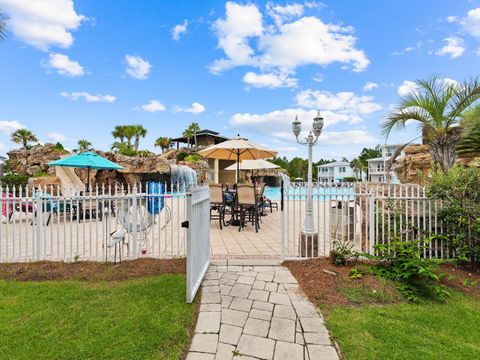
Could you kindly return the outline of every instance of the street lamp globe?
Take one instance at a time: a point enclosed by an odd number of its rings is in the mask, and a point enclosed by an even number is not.
[[[301,123],[298,119],[298,116],[296,116],[295,119],[292,124],[292,129],[293,133],[297,138],[300,135],[301,131]]]
[[[313,123],[313,132],[316,137],[319,137],[322,131],[324,123],[324,118],[320,116],[320,111],[318,111],[317,116],[314,118]]]

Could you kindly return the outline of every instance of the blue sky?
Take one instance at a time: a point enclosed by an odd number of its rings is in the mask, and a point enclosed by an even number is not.
[[[117,124],[142,124],[149,132],[140,147],[155,151],[154,140],[160,136],[178,136],[191,121],[229,136],[239,133],[278,151],[281,156],[305,156],[306,148],[295,144],[289,125],[297,113],[308,130],[317,108],[324,114],[326,125],[320,141],[314,152],[315,158],[353,158],[363,147],[385,142],[379,134],[379,124],[401,95],[413,89],[412,81],[438,72],[451,81],[477,75],[480,62],[480,1],[445,0],[439,1],[316,1],[294,2],[147,1],[79,0],[0,0],[0,7],[7,13],[10,32],[6,41],[0,42],[0,153],[11,149],[10,134],[15,128],[28,127],[44,142],[60,140],[67,148],[74,148],[78,139],[88,139],[97,148],[107,150],[112,143],[111,130]],[[405,132],[392,134],[389,144],[415,138],[416,129],[412,124]]]

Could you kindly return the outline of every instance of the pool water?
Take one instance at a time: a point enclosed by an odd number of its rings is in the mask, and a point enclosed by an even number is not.
[[[313,191],[314,199],[325,199],[325,197],[331,198],[332,195],[337,195],[341,196],[346,195],[354,195],[354,191],[353,187],[328,187],[324,188],[314,188]],[[276,201],[281,200],[281,187],[265,187],[264,194],[268,199]],[[307,194],[307,187],[299,187],[297,188],[289,188],[289,194],[298,195],[298,198],[290,198],[299,200],[305,198]]]

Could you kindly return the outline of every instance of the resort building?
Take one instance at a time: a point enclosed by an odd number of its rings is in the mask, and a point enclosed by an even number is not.
[[[388,174],[386,170],[387,166],[387,162],[401,145],[397,144],[393,145],[384,145],[382,148],[382,156],[378,158],[374,158],[367,160],[368,164],[368,181],[373,182],[382,182],[399,183],[398,179],[392,166]]]
[[[193,137],[189,139],[183,136],[176,138],[172,138],[172,143],[176,143],[177,150],[179,148],[181,143],[199,147],[206,147],[220,143],[224,141],[229,140],[229,138],[222,136],[218,132],[207,129],[199,130],[196,135],[196,139]]]
[[[354,177],[355,175],[353,170],[350,166],[350,162],[338,161],[336,162],[330,163],[318,166],[317,167],[317,172],[318,182],[323,183],[339,183],[343,182],[346,177]]]

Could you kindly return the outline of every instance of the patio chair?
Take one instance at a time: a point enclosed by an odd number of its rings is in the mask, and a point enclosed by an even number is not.
[[[248,214],[248,220],[252,222],[255,227],[257,233],[260,226],[259,225],[259,208],[256,194],[255,193],[255,187],[250,185],[237,185],[237,201],[236,205],[237,209],[236,211],[238,215],[239,220],[239,232],[245,225]]]
[[[83,219],[90,220],[94,218],[102,221],[103,217],[103,201],[99,200],[99,195],[95,192],[86,192],[82,194],[83,200],[79,201],[78,207],[79,205],[78,218],[80,223]]]
[[[213,184],[209,186],[210,190],[210,203],[211,201],[210,210],[210,220],[219,220],[220,229],[222,229],[225,224],[225,196],[223,186],[219,184]],[[217,214],[213,214],[214,211]]]

